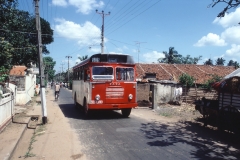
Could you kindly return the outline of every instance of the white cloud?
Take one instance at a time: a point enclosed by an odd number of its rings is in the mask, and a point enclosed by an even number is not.
[[[80,12],[84,14],[89,14],[90,12],[91,11],[97,9],[95,8],[100,8],[104,6],[104,2],[102,1],[97,2],[96,0],[69,0],[69,4],[74,6],[78,8],[77,11],[78,12]]]
[[[221,35],[222,38],[227,42],[235,44],[240,44],[240,26],[232,26],[234,27],[230,27],[225,30]]]
[[[88,14],[93,10],[95,10],[97,8],[102,8],[104,6],[104,2],[102,1],[97,2],[97,0],[67,0],[69,1],[65,0],[53,0],[52,3],[54,5],[64,7],[68,5],[71,5],[77,8],[77,12],[81,12],[83,14]]]
[[[194,46],[199,47],[210,45],[217,46],[223,46],[227,45],[224,39],[220,38],[217,34],[210,33],[209,32],[207,36],[204,36],[199,40],[198,41],[195,45],[194,43]]]
[[[240,45],[232,44],[231,47],[232,48],[226,51],[226,55],[230,56],[231,57],[240,57]]]
[[[67,6],[67,1],[65,0],[52,0],[52,4],[58,6],[62,6],[63,7]]]
[[[234,11],[236,12],[232,12],[230,13],[225,15],[224,17],[220,18],[214,18],[216,19],[212,22],[218,24],[225,28],[231,26],[237,25],[239,23],[240,15],[240,8],[238,8]]]
[[[165,58],[165,55],[162,53],[155,51],[147,53],[146,53],[142,55],[144,58],[146,60],[144,61],[148,63],[157,62],[158,59],[161,58]]]
[[[64,19],[56,19],[57,25],[55,25],[54,30],[58,35],[71,40],[76,40],[79,45],[84,46],[82,45],[89,46],[93,44],[100,44],[100,36],[101,32],[100,29],[90,22],[86,21],[83,25],[77,24],[71,21],[68,21]]]
[[[101,46],[99,44],[99,47],[93,47],[89,48],[88,52],[95,53],[101,53]]]

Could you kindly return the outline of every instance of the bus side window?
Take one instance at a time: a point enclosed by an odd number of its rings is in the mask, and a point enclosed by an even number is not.
[[[84,70],[84,81],[89,80],[90,80],[90,74],[89,70]]]

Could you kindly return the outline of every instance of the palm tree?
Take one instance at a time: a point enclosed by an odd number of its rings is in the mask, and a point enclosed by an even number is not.
[[[229,60],[228,64],[226,65],[229,66],[234,66],[234,61],[233,60]]]
[[[208,60],[204,62],[204,65],[213,65],[213,61],[209,58]]]
[[[219,57],[216,61],[216,65],[224,65],[225,61],[222,57],[220,59]]]
[[[181,54],[180,56],[176,50],[174,50],[174,47],[169,47],[169,53],[168,53],[165,51],[163,51],[163,53],[165,56],[165,58],[159,58],[158,61],[160,63],[166,63],[171,64],[176,63],[178,59],[175,58],[177,58],[181,56]]]
[[[236,61],[231,60],[228,62],[228,66],[234,66],[236,69],[240,67],[240,64]]]
[[[83,61],[88,58],[88,55],[84,55],[86,56],[79,57],[77,58],[81,61]]]

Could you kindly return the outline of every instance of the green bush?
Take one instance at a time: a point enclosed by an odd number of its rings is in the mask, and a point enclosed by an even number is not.
[[[7,79],[8,78],[8,74],[6,74],[10,71],[2,66],[0,68],[0,82],[5,82]]]
[[[194,82],[194,77],[191,76],[185,73],[183,74],[179,77],[179,82],[184,86],[190,87],[193,86]]]
[[[201,87],[207,90],[211,91],[213,88],[212,87],[212,83],[213,85],[216,81],[217,82],[221,81],[222,77],[217,75],[211,75],[211,79],[207,80],[204,84],[203,83]]]

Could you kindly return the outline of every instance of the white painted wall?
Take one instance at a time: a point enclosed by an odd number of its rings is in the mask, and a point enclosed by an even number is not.
[[[174,91],[176,87],[174,86],[176,85],[164,84],[156,84],[157,86],[157,92],[155,96],[156,96],[156,100],[158,104],[167,103],[173,100],[174,100]]]
[[[30,101],[34,95],[36,83],[36,75],[32,74],[27,74],[29,75],[25,75],[25,90],[21,91],[17,91],[16,98],[16,105],[24,105]]]
[[[2,129],[2,128],[11,118],[14,113],[14,105],[13,100],[11,94],[12,93],[6,93],[2,95],[0,99],[0,129]]]

